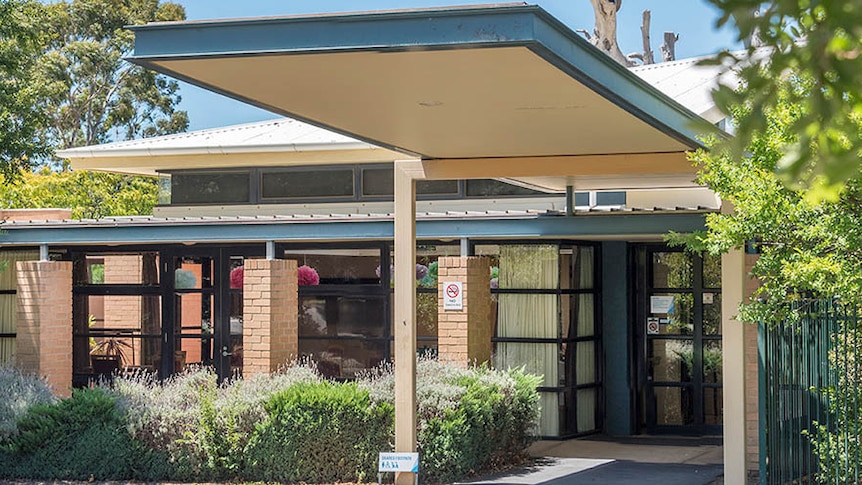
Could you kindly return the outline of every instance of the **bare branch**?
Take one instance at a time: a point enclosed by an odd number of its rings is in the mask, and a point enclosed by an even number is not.
[[[675,44],[679,39],[679,35],[672,32],[664,32],[664,43],[661,45],[660,50],[662,54],[662,58],[663,62],[666,62],[675,60]]]
[[[650,33],[651,14],[650,10],[644,10],[642,13],[642,20],[641,31],[643,47],[643,54],[640,58],[644,65],[655,63],[653,51],[651,50]]]

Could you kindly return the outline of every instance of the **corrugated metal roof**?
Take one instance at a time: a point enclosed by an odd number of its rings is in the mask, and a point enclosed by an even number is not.
[[[161,152],[192,154],[198,153],[205,154],[296,151],[354,149],[371,149],[376,147],[367,143],[295,120],[286,117],[267,121],[243,124],[156,137],[109,143],[59,151],[58,156],[71,158],[112,154],[118,156],[123,154],[136,155],[157,155]]]
[[[21,220],[0,222],[0,228],[5,229],[49,227],[121,227],[149,225],[158,226],[177,224],[200,225],[229,224],[272,224],[314,222],[373,221],[387,221],[395,219],[393,213],[370,213],[356,214],[347,214],[276,215],[270,216],[199,216],[177,217],[131,216],[107,217],[102,219],[58,220]],[[498,211],[489,210],[485,211],[454,211],[417,213],[417,220],[445,220],[490,219],[524,219],[542,217],[556,217],[565,216],[565,212],[557,210],[506,210]],[[628,215],[642,213],[654,214],[661,213],[669,214],[678,213],[702,213],[717,212],[715,208],[699,207],[662,207],[640,208],[612,207],[597,207],[576,210],[576,216],[619,214]]]
[[[720,65],[704,66],[697,63],[714,56],[703,56],[634,67],[630,68],[632,72],[690,110],[712,122],[720,121],[725,116],[717,112],[711,93],[720,83],[736,89],[739,85],[739,80],[735,73]]]

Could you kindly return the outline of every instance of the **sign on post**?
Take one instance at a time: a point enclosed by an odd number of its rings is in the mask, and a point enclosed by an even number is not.
[[[379,455],[378,478],[378,484],[382,483],[382,473],[389,472],[406,472],[414,474],[414,483],[418,484],[419,462],[419,454],[415,452],[381,452]]]
[[[443,282],[444,298],[444,304],[443,306],[444,310],[463,310],[463,303],[462,282]]]

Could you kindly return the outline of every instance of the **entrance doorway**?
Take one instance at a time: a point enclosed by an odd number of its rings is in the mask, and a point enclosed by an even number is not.
[[[636,263],[635,313],[636,357],[638,376],[638,405],[639,427],[648,433],[711,434],[721,433],[722,416],[721,281],[720,257],[692,254],[662,245],[639,245],[633,250]]]
[[[163,320],[163,337],[172,358],[162,358],[162,375],[169,375],[183,370],[187,365],[198,364],[212,367],[221,379],[241,375],[243,362],[242,353],[242,331],[243,321],[242,278],[244,255],[227,248],[204,248],[198,249],[180,248],[165,251],[162,256],[166,264],[165,268],[171,285],[171,304],[165,305]]]

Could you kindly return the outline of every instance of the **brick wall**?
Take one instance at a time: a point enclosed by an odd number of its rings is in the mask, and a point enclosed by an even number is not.
[[[289,363],[298,356],[298,299],[297,262],[292,260],[246,259],[244,265],[243,302],[243,376],[247,377],[276,371],[282,365]]]
[[[69,396],[72,377],[72,262],[20,261],[15,264],[17,268],[17,348],[16,363],[21,369],[45,377],[58,395]]]
[[[121,329],[140,329],[141,325],[142,300],[141,296],[129,296],[107,295],[103,297],[103,321],[102,328]],[[142,284],[142,255],[105,255],[104,260],[104,284]],[[140,347],[140,342],[133,343],[131,339],[123,339],[128,344],[123,365],[140,365],[138,352],[133,353],[129,349]],[[90,313],[94,313],[93,308]]]
[[[486,257],[439,257],[438,262],[438,352],[440,359],[466,364],[473,362],[482,363],[490,360],[492,347],[491,342],[492,333],[490,289],[490,262]],[[450,282],[462,282],[463,310],[444,310],[444,299],[445,291],[444,284]]]
[[[63,220],[71,218],[71,209],[44,208],[45,209],[4,209],[0,210],[0,221],[8,220],[11,221],[50,220]]]
[[[758,330],[756,324],[746,324],[744,328],[745,378],[745,391],[746,399],[745,404],[746,424],[746,467],[750,472],[759,470],[759,407],[758,396]],[[750,297],[759,286],[759,280],[752,278],[747,278],[744,293],[746,298]],[[758,257],[757,255],[745,254],[745,272],[749,274]]]

